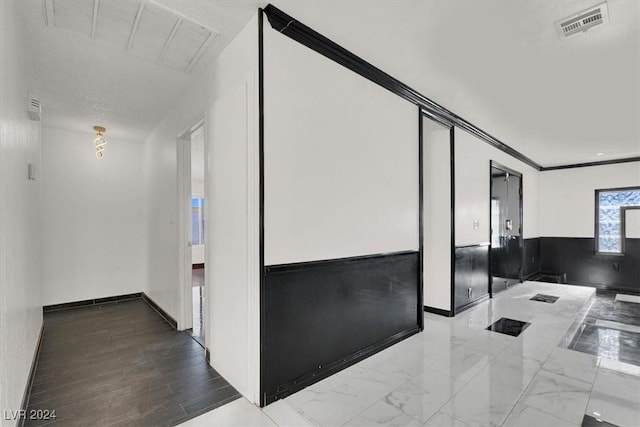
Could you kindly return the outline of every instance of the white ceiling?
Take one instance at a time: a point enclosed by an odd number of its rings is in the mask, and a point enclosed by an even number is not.
[[[139,33],[132,48],[127,52],[124,38],[131,26],[126,22],[135,16],[140,0],[100,0],[95,39],[91,38],[92,15],[94,0],[53,0],[54,9],[59,11],[54,25],[47,25],[45,0],[23,0],[27,44],[38,84],[43,113],[43,125],[92,133],[92,125],[103,125],[108,129],[104,136],[135,141],[143,141],[168,110],[233,38],[256,11],[256,6],[242,2],[212,1],[155,0],[148,9],[157,12],[160,6],[185,18],[180,28],[195,29],[191,21],[215,32],[215,36],[190,72],[185,71],[185,65],[194,55],[187,56],[184,42],[190,35],[180,38],[178,33],[159,62],[159,52],[167,38],[167,26],[173,27],[174,22],[169,14],[159,18],[155,12],[155,23],[149,23],[154,17],[150,12],[148,22],[140,21]],[[154,30],[159,33],[157,38],[153,37]]]
[[[553,22],[598,3],[594,1],[413,0],[341,1],[284,0],[272,2],[278,7],[545,166],[640,155],[640,0],[609,0],[610,23],[564,39],[558,38]],[[238,32],[263,2],[254,1],[158,0],[160,4],[216,32],[217,36],[190,74],[127,54],[112,46],[72,32],[45,26],[42,1],[25,0],[27,24],[40,90],[45,125],[90,131],[93,124],[105,124],[108,135],[137,139],[144,138],[181,94]],[[100,0],[118,3],[136,3],[132,0]],[[93,0],[55,0],[89,2]]]

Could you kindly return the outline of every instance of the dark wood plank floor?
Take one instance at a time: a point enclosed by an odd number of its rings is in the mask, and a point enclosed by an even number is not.
[[[25,426],[52,425],[75,426],[171,426],[194,417],[240,397],[237,391],[206,362],[203,348],[186,333],[177,332],[141,299],[44,314],[45,329],[42,347],[29,402],[29,410],[55,410],[57,418],[53,420],[27,420]]]

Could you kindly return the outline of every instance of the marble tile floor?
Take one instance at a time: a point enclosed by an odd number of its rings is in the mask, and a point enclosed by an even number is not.
[[[594,301],[595,290],[591,288],[526,281],[452,319],[426,313],[424,331],[295,394],[261,409],[241,399],[193,419],[182,425],[189,427],[204,426],[436,426],[522,426],[581,426],[585,414],[618,426],[640,427],[640,367],[565,348],[577,331],[576,320],[584,319]],[[484,330],[502,316],[531,323],[519,336],[515,337]],[[529,300],[538,293],[560,297],[553,305]]]

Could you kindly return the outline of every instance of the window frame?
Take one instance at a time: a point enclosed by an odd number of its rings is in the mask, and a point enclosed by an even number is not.
[[[625,206],[620,206],[621,213],[620,220],[620,227],[621,237],[620,252],[606,252],[600,251],[599,245],[600,215],[600,205],[599,207],[600,193],[603,192],[636,191],[640,191],[640,186],[631,186],[627,187],[605,188],[595,190],[594,209],[594,255],[611,256],[625,256],[625,217],[623,216],[625,209],[633,208],[640,209],[640,206],[636,207],[635,205]]]

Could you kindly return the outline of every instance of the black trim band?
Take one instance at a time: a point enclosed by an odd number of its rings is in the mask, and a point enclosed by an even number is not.
[[[455,129],[452,125],[450,128],[450,207],[450,226],[451,230],[450,243],[450,267],[451,271],[450,278],[450,306],[451,316],[454,317],[457,311],[455,305],[456,279],[456,237],[455,233],[456,215],[455,168]]]
[[[264,348],[265,336],[265,330],[264,325],[266,316],[265,309],[265,238],[264,224],[265,202],[264,143],[264,38],[263,34],[264,30],[264,10],[260,7],[258,10],[258,123],[259,127],[258,144],[259,166],[259,271],[260,293],[259,297],[260,301],[260,336],[259,375],[260,379],[259,382],[260,396],[264,396],[265,391],[264,380],[265,362],[262,349]],[[261,407],[265,405],[264,401],[261,398],[260,403]]]
[[[147,295],[143,291],[142,295],[142,299],[162,317],[166,321],[175,329],[177,330],[177,321],[156,303]]]
[[[419,222],[419,249],[418,284],[417,313],[418,323],[420,330],[424,330],[424,318],[423,314],[424,294],[424,223],[423,219],[424,213],[424,183],[423,158],[424,154],[423,143],[423,110],[419,106],[418,111],[418,187],[419,197],[418,195],[419,206],[418,210]]]
[[[110,303],[115,303],[123,301],[127,301],[141,298],[143,293],[131,293],[133,294],[128,294],[94,299],[84,300],[58,304],[43,306],[43,312],[45,313],[49,312],[79,308]]]
[[[26,415],[28,406],[31,393],[35,377],[35,372],[36,372],[44,336],[44,320],[41,327],[37,344],[26,385],[22,400],[21,409]],[[20,427],[24,426],[26,419],[23,415],[20,419],[19,425]]]
[[[542,166],[526,156],[464,119],[364,60],[270,4],[264,10],[272,28],[371,81],[425,110],[430,116],[436,118],[439,122],[458,127],[481,139],[490,145],[510,155],[537,170],[541,170]]]
[[[482,247],[490,246],[490,242],[481,242],[479,243],[470,244],[464,245],[459,245],[455,247],[459,249],[463,248],[480,247]]]
[[[430,313],[447,317],[453,317],[453,315],[452,311],[442,309],[428,306],[424,306],[423,308],[424,312],[426,312]]]
[[[312,261],[298,262],[281,264],[277,264],[266,266],[264,268],[265,273],[276,273],[282,271],[286,271],[290,272],[323,267],[329,265],[344,265],[352,263],[356,263],[364,260],[380,258],[387,258],[391,256],[407,255],[417,253],[413,250],[409,250],[405,251],[401,251],[385,253],[371,254],[359,256],[347,257],[331,259]]]
[[[541,172],[548,171],[559,170],[576,168],[597,166],[601,166],[633,162],[640,162],[640,156],[638,157],[633,157],[617,159],[600,161],[582,163],[562,165],[546,167],[542,167]]]

